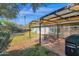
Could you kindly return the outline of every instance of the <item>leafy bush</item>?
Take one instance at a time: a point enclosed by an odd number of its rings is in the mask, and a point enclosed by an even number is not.
[[[17,32],[19,32],[24,31],[19,27],[17,26],[20,26],[15,23],[7,20],[0,20],[0,29],[5,30],[5,29],[11,31],[12,33]],[[4,28],[4,26],[5,26],[5,27]],[[7,27],[7,28],[6,29],[6,27]]]
[[[10,37],[10,33],[7,31],[0,31],[0,52],[4,51],[6,47],[7,47],[9,42],[10,42],[10,38],[9,40]]]

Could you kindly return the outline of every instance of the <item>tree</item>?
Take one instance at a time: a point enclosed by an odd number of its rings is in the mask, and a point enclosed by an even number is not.
[[[35,11],[42,5],[44,4],[40,3],[32,3],[31,5],[33,12],[37,12]]]
[[[5,18],[3,17],[8,18],[15,18],[17,15],[19,11],[18,4],[12,3],[4,3],[6,4],[3,3],[1,4],[0,5],[0,17]]]
[[[19,9],[18,9],[18,4],[14,4],[13,2],[11,5],[10,3],[5,3],[5,4],[4,3],[0,4],[0,18],[7,18],[7,19],[15,18],[17,16]],[[5,30],[3,31],[3,30],[0,30],[0,37],[3,37],[3,39],[2,38],[0,38],[0,52],[3,52],[8,45],[10,41],[9,37],[10,38],[10,33],[8,31]],[[3,26],[1,26],[0,28],[2,27],[3,28]],[[6,35],[6,32],[8,32]],[[5,27],[4,27],[5,28]],[[6,32],[5,31],[6,31]],[[5,38],[5,39],[4,39]]]
[[[17,17],[17,15],[19,11],[19,4],[15,4],[15,3],[6,3],[5,4],[3,3],[3,4],[0,4],[0,16],[1,18],[7,18],[7,19],[11,19]],[[0,52],[3,52],[5,49],[8,46],[9,42],[10,41],[9,38],[10,38],[10,33],[8,33],[9,37],[8,36],[6,37],[6,35],[5,35],[6,38],[5,41],[2,40],[0,41]],[[31,4],[31,7],[32,7],[34,13],[35,12],[37,8],[38,9],[38,8],[41,4],[33,3]],[[3,30],[0,34],[2,33],[5,34]],[[5,43],[6,46],[3,45]],[[23,4],[20,4],[20,5],[23,5]],[[3,35],[2,35],[3,38]],[[8,37],[8,38],[7,37]],[[1,42],[2,42],[2,43]]]

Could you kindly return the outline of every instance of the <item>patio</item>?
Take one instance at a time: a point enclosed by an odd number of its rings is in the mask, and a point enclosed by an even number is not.
[[[65,42],[64,39],[60,39],[62,38],[59,39],[54,42],[53,43],[49,41],[48,41],[46,44],[44,40],[42,43],[42,46],[49,50],[58,54],[61,56],[65,56],[65,50],[64,52],[65,48],[64,50],[65,46]]]

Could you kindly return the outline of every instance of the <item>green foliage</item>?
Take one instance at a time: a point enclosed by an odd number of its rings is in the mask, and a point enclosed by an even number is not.
[[[0,24],[3,25],[10,26],[14,26],[16,23],[8,21],[9,20],[0,20]]]
[[[1,4],[0,5],[0,15],[1,17],[10,18],[15,18],[17,15],[19,11],[19,5],[20,4],[12,3],[3,3]],[[38,10],[39,6],[43,5],[40,3],[32,3],[31,5],[34,12],[36,11],[37,8]],[[21,4],[20,5],[28,5],[23,3]]]
[[[10,38],[9,40],[10,36],[10,33],[7,31],[0,31],[0,52],[3,52],[8,45],[10,41]]]
[[[33,12],[37,12],[35,11],[43,4],[41,3],[32,3],[31,5]]]
[[[11,3],[4,3],[6,4],[3,3],[1,4],[0,5],[0,16],[2,17],[11,18],[15,18],[17,16],[18,10],[18,5],[14,3],[10,4]]]
[[[11,31],[11,32],[21,32],[23,30],[20,27],[18,27],[19,25],[16,25],[16,23],[13,22],[11,22],[7,20],[0,20],[0,24],[2,26],[2,30],[5,30],[6,28],[5,27],[7,27],[7,30]],[[4,26],[6,26],[4,27]],[[1,28],[0,28],[1,29]]]

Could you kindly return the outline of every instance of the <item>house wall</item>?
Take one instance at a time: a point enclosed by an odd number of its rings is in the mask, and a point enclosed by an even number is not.
[[[60,36],[64,38],[73,34],[79,34],[79,26],[77,25],[78,26],[73,25],[75,26],[63,26],[60,28],[60,32],[61,32]]]
[[[54,25],[46,27],[41,27],[41,34],[50,34],[54,36],[57,36],[58,34],[58,37],[64,38],[73,34],[79,34],[79,25],[75,25],[73,26],[67,25],[69,26],[62,25],[58,27],[59,28],[57,33],[57,26],[57,25]],[[31,28],[32,33],[33,32],[37,32],[35,33],[39,34],[39,27],[33,27],[35,28]]]
[[[51,26],[49,29],[49,34],[50,34],[54,36],[58,35],[57,34],[57,26],[53,25],[55,26]]]
[[[41,27],[41,34],[49,34],[49,27]],[[40,27],[33,27],[35,28],[31,28],[31,31],[36,33],[39,34],[40,33],[39,28]]]

